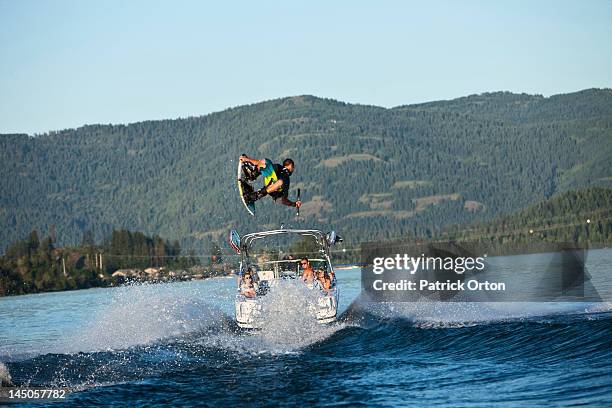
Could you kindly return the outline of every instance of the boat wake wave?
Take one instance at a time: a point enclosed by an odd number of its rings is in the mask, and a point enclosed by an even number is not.
[[[612,311],[612,303],[608,302],[431,302],[427,301],[419,302],[387,303],[373,302],[364,294],[360,294],[351,304],[340,317],[341,321],[364,327],[370,327],[386,321],[403,320],[410,322],[413,326],[423,328],[446,328],[489,324],[549,316],[587,314]]]

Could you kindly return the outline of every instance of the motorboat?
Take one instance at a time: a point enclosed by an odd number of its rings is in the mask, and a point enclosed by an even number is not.
[[[343,240],[334,232],[325,233],[312,229],[278,229],[247,234],[241,237],[235,230],[230,231],[229,244],[241,257],[238,273],[238,288],[235,300],[235,321],[240,328],[251,329],[261,329],[265,322],[266,308],[272,306],[265,300],[272,293],[278,295],[280,291],[295,287],[305,292],[310,301],[305,310],[321,324],[336,322],[339,297],[339,291],[330,256],[330,247]],[[325,288],[315,279],[310,282],[304,279],[301,262],[305,257],[314,271],[321,272],[325,276],[331,281],[331,287]]]

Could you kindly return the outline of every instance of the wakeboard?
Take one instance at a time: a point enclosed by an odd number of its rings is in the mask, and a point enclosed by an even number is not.
[[[244,167],[248,165],[238,160],[238,164],[237,181],[240,197],[245,207],[249,213],[253,216],[255,215],[255,207],[254,202],[249,199],[249,195],[254,191],[251,180],[247,177],[246,168]]]

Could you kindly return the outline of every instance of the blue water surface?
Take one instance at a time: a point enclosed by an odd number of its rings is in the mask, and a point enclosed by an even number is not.
[[[320,326],[291,309],[291,299],[282,300],[285,312],[272,316],[267,327],[257,332],[240,332],[233,322],[234,278],[65,292],[0,298],[0,365],[18,386],[68,387],[72,391],[62,406],[108,405],[150,406],[162,404],[177,406],[301,406],[307,404],[343,406],[411,406],[434,405],[463,406],[612,406],[612,306],[609,302],[585,303],[416,303],[372,304],[360,296],[360,270],[350,269],[336,271],[340,289],[341,321],[328,326]],[[593,278],[605,283],[610,276],[612,250],[590,251],[587,266]]]

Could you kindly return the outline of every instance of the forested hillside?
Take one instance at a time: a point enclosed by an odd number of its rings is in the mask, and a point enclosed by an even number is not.
[[[609,246],[612,242],[612,189],[591,187],[579,190],[565,192],[547,200],[542,201],[516,213],[505,215],[484,223],[478,223],[468,226],[458,226],[448,229],[441,237],[448,235],[458,240],[475,241],[486,243],[499,244],[500,252],[511,252],[514,244],[519,244],[520,247],[537,251],[541,244],[558,243],[576,243],[583,247],[590,247]]]
[[[217,240],[234,226],[243,232],[285,224],[338,229],[350,242],[410,235],[429,236],[452,224],[465,224],[516,211],[561,192],[589,185],[612,186],[612,90],[590,90],[546,98],[525,94],[494,93],[390,109],[345,103],[308,96],[290,97],[239,107],[200,117],[136,123],[128,125],[92,125],[30,137],[26,135],[0,135],[0,244],[2,248],[36,229],[44,234],[55,234],[58,246],[80,242],[85,231],[92,230],[98,240],[116,228],[125,228],[180,240],[183,247],[201,253],[208,240]],[[293,191],[300,186],[304,202],[301,219],[295,221],[292,209],[280,206],[273,207],[268,197],[258,204],[256,219],[249,219],[238,198],[235,185],[236,159],[240,153],[275,159],[291,156],[298,165],[291,182]]]

